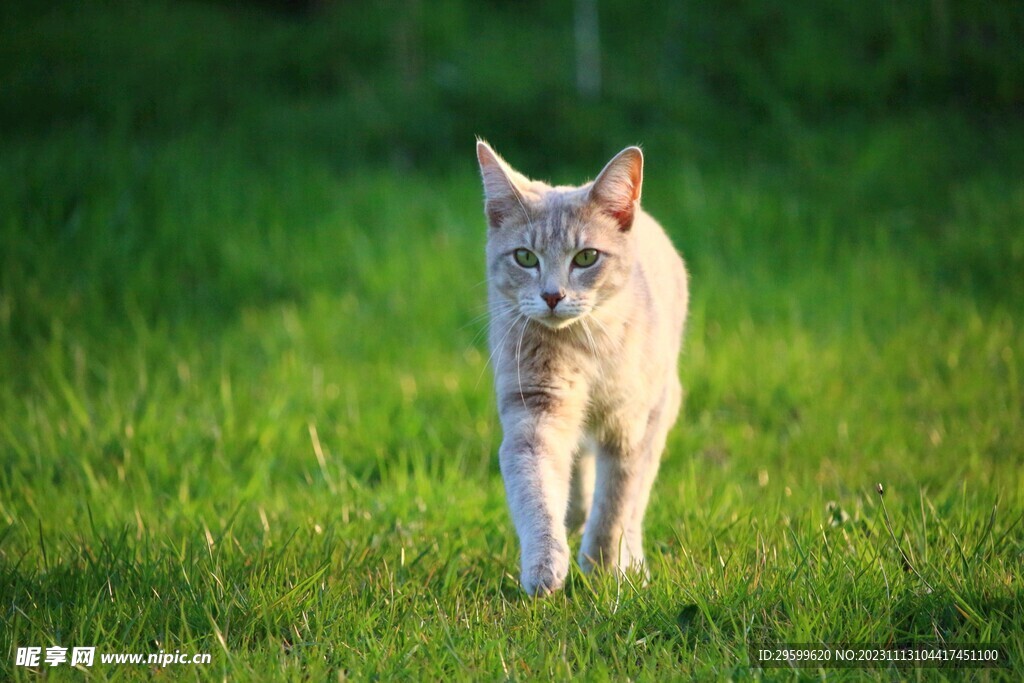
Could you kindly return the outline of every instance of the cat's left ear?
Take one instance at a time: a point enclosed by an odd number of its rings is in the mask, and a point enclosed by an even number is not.
[[[594,182],[590,191],[590,199],[599,209],[613,218],[623,232],[631,229],[640,200],[643,171],[643,155],[639,147],[631,146],[623,150],[608,163]]]
[[[525,211],[520,188],[525,186],[530,182],[527,178],[513,169],[483,140],[478,139],[476,151],[485,192],[485,210],[490,228],[498,228],[507,217]]]

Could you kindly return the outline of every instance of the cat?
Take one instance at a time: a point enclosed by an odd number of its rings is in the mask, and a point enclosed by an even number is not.
[[[668,433],[676,419],[683,398],[677,367],[688,303],[688,275],[683,261],[660,225],[639,207],[644,157],[638,146],[624,149],[608,163],[594,181],[578,187],[553,186],[527,178],[510,167],[485,141],[478,140],[476,150],[485,193],[489,335],[498,407],[503,430],[499,461],[512,518],[520,541],[522,588],[530,595],[546,595],[563,587],[570,565],[569,531],[583,530],[578,562],[583,570],[646,571],[642,542],[642,522]]]

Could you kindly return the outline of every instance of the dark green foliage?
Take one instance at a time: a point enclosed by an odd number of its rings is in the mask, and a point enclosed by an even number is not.
[[[259,153],[271,139],[322,151],[335,164],[434,167],[462,160],[465,140],[483,134],[532,168],[555,169],[609,153],[610,148],[641,140],[670,155],[731,153],[735,136],[766,141],[800,122],[855,121],[910,109],[939,106],[981,117],[1013,118],[1024,104],[1023,11],[1016,2],[794,2],[660,3],[638,12],[631,2],[599,1],[602,90],[598,99],[583,98],[575,89],[572,3],[473,3],[448,0],[441,2],[337,2],[290,17],[270,12],[260,3],[140,3],[105,11],[77,3],[6,6],[0,125],[9,134],[39,133],[57,126],[80,126],[90,133],[111,130],[146,136],[171,135],[203,125],[219,129],[246,121],[245,146]]]

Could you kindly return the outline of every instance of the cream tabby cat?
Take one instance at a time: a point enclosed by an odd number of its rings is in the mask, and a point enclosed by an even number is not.
[[[668,432],[677,417],[682,393],[676,370],[688,300],[687,275],[683,262],[661,227],[639,207],[644,159],[639,148],[629,146],[608,163],[596,180],[580,187],[555,187],[528,179],[508,166],[484,141],[477,141],[477,152],[486,198],[490,336],[498,404],[504,435],[499,457],[511,512],[521,545],[521,584],[530,595],[546,594],[562,587],[570,566],[567,530],[584,529],[578,561],[585,571],[600,566],[621,570],[645,570],[642,543],[642,522]]]

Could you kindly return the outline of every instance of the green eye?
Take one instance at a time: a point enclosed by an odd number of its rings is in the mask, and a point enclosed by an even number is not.
[[[521,266],[525,268],[534,268],[538,266],[538,257],[532,252],[524,248],[515,250],[514,255],[516,262]]]
[[[584,249],[575,255],[573,261],[574,265],[584,268],[591,266],[598,260],[598,251],[595,249]]]

